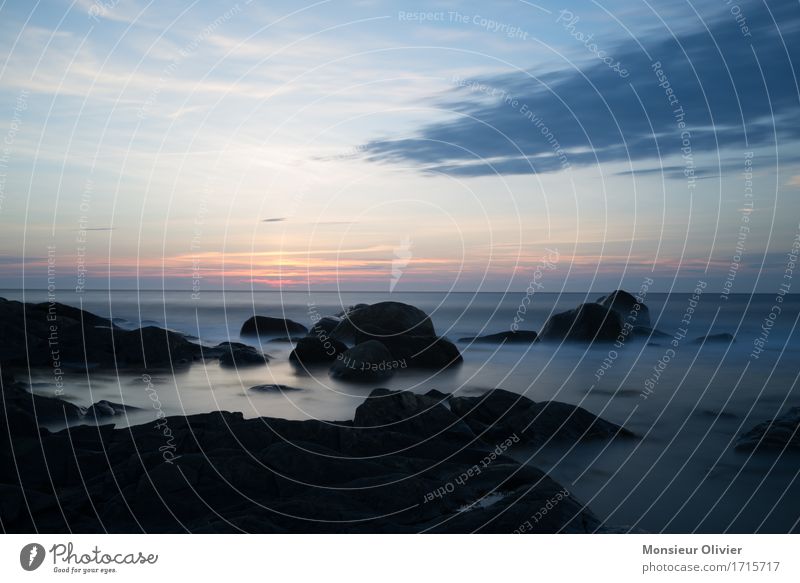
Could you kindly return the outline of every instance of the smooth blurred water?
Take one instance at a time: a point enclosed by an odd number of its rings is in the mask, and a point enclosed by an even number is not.
[[[800,307],[800,296],[786,295],[761,355],[753,358],[753,347],[776,300],[775,295],[731,295],[726,301],[709,289],[701,297],[685,338],[679,343],[650,395],[642,390],[670,346],[670,338],[630,339],[610,358],[611,347],[549,344],[494,346],[460,343],[465,361],[462,367],[435,375],[404,370],[379,386],[424,392],[430,389],[473,395],[498,386],[538,401],[553,399],[579,405],[611,421],[623,423],[642,437],[638,440],[573,445],[551,444],[537,450],[518,449],[514,455],[547,470],[609,523],[632,525],[651,531],[797,531],[800,514],[800,454],[738,453],[731,447],[741,432],[798,404],[796,380],[800,369],[800,346],[796,329]],[[126,329],[154,324],[183,332],[210,346],[226,340],[254,342],[252,338],[239,339],[240,324],[254,314],[286,317],[310,326],[313,314],[335,314],[351,304],[393,300],[414,304],[431,315],[438,333],[455,341],[460,337],[509,330],[524,294],[464,293],[203,292],[196,301],[186,292],[113,292],[59,293],[58,300],[113,319]],[[333,420],[349,419],[374,385],[354,385],[330,380],[326,368],[300,372],[287,363],[291,345],[262,338],[262,348],[274,358],[267,366],[234,370],[220,368],[214,359],[179,370],[150,374],[164,414],[187,414],[223,409],[255,416]],[[104,399],[142,407],[129,415],[128,424],[148,423],[157,415],[140,374],[131,372],[68,376],[66,397],[81,405]],[[534,294],[520,328],[539,330],[549,315],[597,298],[597,294],[543,294]],[[671,335],[679,329],[691,297],[687,294],[649,294],[646,299],[654,326]],[[694,338],[724,331],[737,336],[734,344],[692,344]],[[266,383],[286,384],[304,390],[279,394],[249,392],[248,387]],[[52,396],[51,377],[44,371],[29,378],[33,391]],[[28,292],[25,301],[44,301],[44,292]],[[21,291],[0,293],[10,299],[23,299]],[[598,380],[603,361],[614,361]]]

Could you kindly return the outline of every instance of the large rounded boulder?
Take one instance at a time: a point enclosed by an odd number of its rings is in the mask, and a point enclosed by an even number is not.
[[[433,324],[429,316],[420,309],[405,303],[390,301],[386,301],[353,309],[346,314],[342,321],[332,332],[333,337],[343,341],[353,341],[358,343],[362,340],[400,335],[427,336],[432,337],[436,335]]]
[[[425,312],[414,306],[399,302],[388,301],[370,305],[360,305],[350,310],[339,325],[331,332],[332,337],[359,345],[371,341],[378,341],[388,349],[394,362],[398,363],[395,368],[411,368],[442,369],[453,365],[460,364],[463,360],[457,347],[447,339],[438,337],[431,319]]]
[[[615,311],[595,303],[585,303],[575,309],[551,316],[546,323],[539,335],[538,339],[543,341],[610,342],[618,338],[622,330],[622,320],[619,314]]]

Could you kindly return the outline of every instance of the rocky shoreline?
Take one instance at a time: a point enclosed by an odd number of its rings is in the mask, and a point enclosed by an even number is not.
[[[54,432],[38,427],[39,414],[63,415],[56,400],[31,395],[11,379],[3,379],[4,402],[0,480],[0,518],[5,532],[398,532],[485,532],[510,533],[522,528],[531,532],[598,532],[605,528],[592,512],[539,469],[517,463],[507,452],[518,444],[539,445],[551,441],[632,438],[631,433],[580,408],[557,402],[538,403],[498,389],[479,397],[457,397],[433,391],[426,395],[376,389],[356,411],[353,422],[293,421],[269,418],[246,419],[239,413],[217,412],[198,415],[165,417],[153,423],[121,429],[108,425],[81,425]],[[523,526],[538,516],[535,528]]]
[[[28,367],[93,369],[114,367],[145,371],[217,358],[222,367],[267,366],[271,357],[246,344],[231,341],[207,348],[177,332],[151,327],[125,331],[108,320],[65,305],[29,304],[0,300],[0,361],[3,399],[0,414],[0,523],[5,532],[493,532],[583,533],[621,531],[604,524],[563,486],[530,464],[521,464],[508,454],[516,447],[539,447],[560,441],[574,446],[589,440],[637,439],[630,431],[576,406],[555,401],[539,402],[498,388],[477,396],[373,389],[349,421],[294,421],[265,417],[246,420],[241,413],[223,411],[187,416],[160,416],[154,423],[115,429],[114,418],[127,412],[125,405],[101,401],[85,409],[58,398],[35,395],[13,377]],[[330,376],[341,380],[377,383],[404,368],[441,369],[458,365],[464,359],[455,344],[438,335],[428,314],[408,304],[384,302],[370,306],[360,304],[338,315],[320,318],[309,327],[279,318],[253,318],[243,326],[242,334],[285,334],[295,343],[289,360],[297,367],[328,367]],[[626,328],[655,338],[646,305],[619,290],[593,303],[551,317],[540,333],[519,331],[464,338],[459,342],[506,343],[559,341],[610,342]],[[743,436],[738,448],[794,446],[799,416],[794,409],[782,419],[760,425]],[[252,387],[252,391],[292,392],[290,386],[265,384]],[[68,428],[52,431],[44,427],[60,425]]]

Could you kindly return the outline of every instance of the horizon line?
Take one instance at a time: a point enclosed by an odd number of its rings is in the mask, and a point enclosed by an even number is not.
[[[402,295],[410,293],[414,294],[425,293],[472,294],[490,293],[494,294],[507,293],[525,293],[525,289],[517,290],[475,291],[433,290],[412,290],[397,292],[374,290],[323,290],[289,289],[282,290],[270,289],[237,289],[223,288],[205,289],[199,292],[194,292],[189,288],[150,289],[134,288],[98,288],[88,289],[78,292],[71,288],[62,289],[57,287],[54,291],[58,293],[68,292],[79,296],[89,292],[169,292],[202,293],[209,292],[266,293],[377,293]],[[539,291],[535,294],[573,294],[604,293],[601,291],[582,290],[577,291],[563,290],[565,291]],[[48,288],[0,288],[0,292],[10,291],[15,292],[48,292]],[[754,292],[733,292],[725,294],[731,296],[774,295],[778,292],[752,291]],[[674,290],[670,291],[657,291],[647,292],[652,294],[693,293],[693,290]],[[800,295],[800,292],[789,292],[784,295],[791,296]],[[620,287],[615,290],[629,291]]]

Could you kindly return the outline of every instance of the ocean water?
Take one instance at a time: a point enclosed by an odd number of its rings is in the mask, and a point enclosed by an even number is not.
[[[246,417],[266,416],[298,419],[351,420],[354,411],[375,386],[424,392],[432,388],[470,396],[497,387],[523,394],[536,401],[557,400],[578,405],[636,432],[640,439],[516,449],[515,457],[546,470],[608,523],[657,532],[797,532],[800,519],[800,455],[793,453],[737,452],[732,447],[740,433],[799,404],[797,382],[800,366],[800,341],[796,328],[800,311],[800,296],[786,295],[779,302],[774,294],[729,295],[727,301],[708,288],[698,299],[689,294],[649,294],[646,299],[654,326],[672,337],[626,340],[624,347],[546,344],[494,346],[460,343],[465,363],[452,371],[429,374],[404,370],[379,385],[348,384],[330,379],[325,368],[299,372],[287,362],[292,345],[262,337],[261,348],[273,357],[269,365],[235,370],[220,368],[215,359],[179,369],[150,372],[151,391],[138,373],[126,371],[68,375],[65,397],[83,406],[104,398],[136,407],[120,425],[153,422],[161,409],[164,414],[189,414],[217,410],[242,411]],[[254,338],[239,338],[241,323],[254,314],[286,317],[310,326],[313,315],[335,314],[350,305],[391,299],[412,304],[430,313],[438,333],[451,339],[508,330],[523,301],[524,293],[467,293],[202,292],[196,301],[187,292],[99,291],[77,295],[60,291],[56,300],[108,317],[127,329],[152,324],[183,332],[209,347],[226,340],[254,343]],[[595,299],[601,294],[540,294],[532,296],[519,328],[539,330],[549,315]],[[48,371],[38,371],[26,379],[35,393],[52,396],[55,387]],[[302,390],[278,394],[250,392],[249,387],[266,383],[285,384]],[[12,299],[44,302],[45,292],[4,291],[0,295]],[[692,339],[715,333],[732,333],[736,342],[695,344]],[[761,353],[753,352],[758,338],[765,341]],[[150,398],[153,388],[158,396],[158,409]]]

